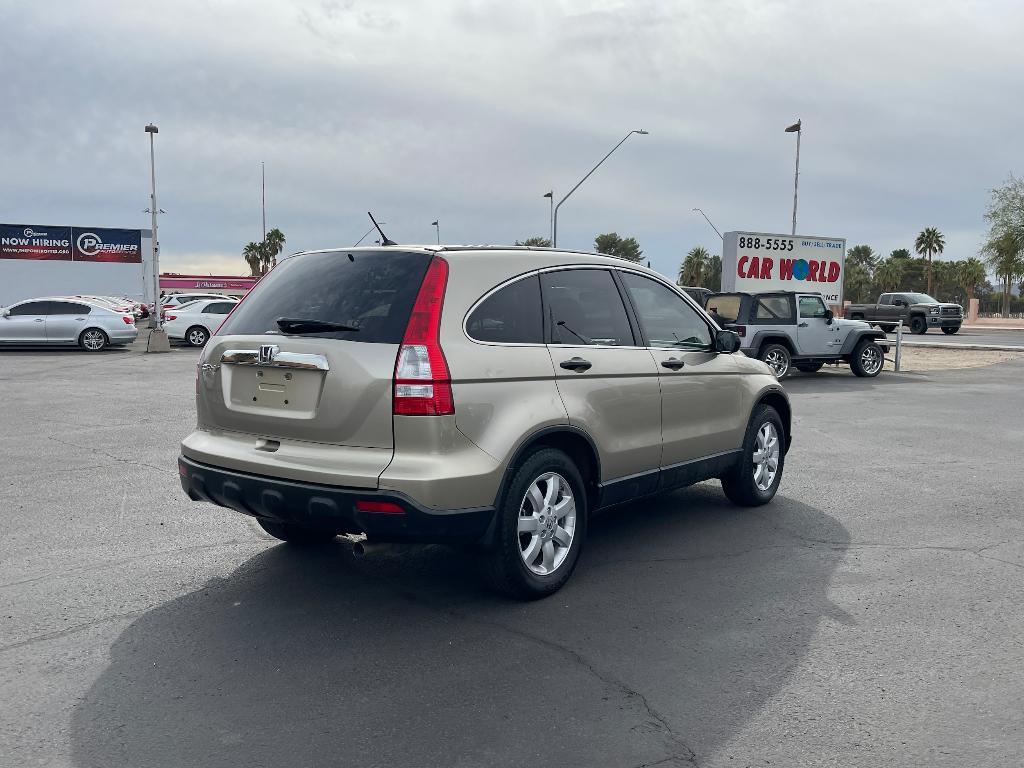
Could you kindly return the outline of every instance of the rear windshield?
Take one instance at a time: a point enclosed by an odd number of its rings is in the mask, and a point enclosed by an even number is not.
[[[401,342],[419,288],[431,259],[430,255],[392,250],[375,251],[338,251],[302,254],[283,261],[258,283],[230,317],[221,331],[221,335],[285,335],[275,322],[280,318],[323,321],[351,326],[359,330],[303,332],[303,336],[342,339],[362,342],[397,344]]]
[[[733,294],[729,295],[709,296],[705,303],[707,311],[715,318],[717,322],[735,323],[738,318],[742,301],[742,296]]]

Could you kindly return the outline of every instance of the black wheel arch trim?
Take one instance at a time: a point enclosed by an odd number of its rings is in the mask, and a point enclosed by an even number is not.
[[[887,341],[885,333],[880,330],[872,328],[852,330],[847,336],[840,351],[839,355],[848,355],[852,353],[859,342],[865,338],[869,338],[876,341]]]
[[[798,356],[793,347],[792,340],[787,335],[772,331],[758,331],[752,336],[749,348],[753,357],[759,357],[761,351],[764,344],[769,343],[779,343],[784,346],[789,350],[791,357]]]
[[[778,412],[786,433],[785,450],[787,454],[792,444],[792,408],[789,398],[781,386],[771,386],[761,392],[751,407],[746,422],[748,426],[753,416],[754,411],[762,404],[771,406]],[[784,405],[784,411],[780,412],[774,404],[781,401]]]

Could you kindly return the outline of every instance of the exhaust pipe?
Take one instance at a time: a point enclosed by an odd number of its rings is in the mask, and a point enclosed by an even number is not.
[[[360,558],[368,555],[373,555],[388,551],[393,546],[389,543],[385,542],[374,542],[365,539],[354,541],[352,545],[352,552],[354,556]]]

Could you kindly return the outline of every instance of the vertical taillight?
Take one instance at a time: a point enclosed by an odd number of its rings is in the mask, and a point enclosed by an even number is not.
[[[442,415],[455,413],[449,372],[439,339],[441,315],[448,273],[448,264],[444,259],[434,256],[421,285],[410,316],[396,362],[394,378],[393,412],[397,415]]]

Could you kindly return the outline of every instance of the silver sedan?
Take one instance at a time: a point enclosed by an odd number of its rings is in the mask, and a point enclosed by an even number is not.
[[[50,297],[23,301],[0,310],[0,346],[77,345],[88,351],[99,351],[108,346],[129,344],[136,340],[138,331],[131,313],[118,311],[78,298]]]

